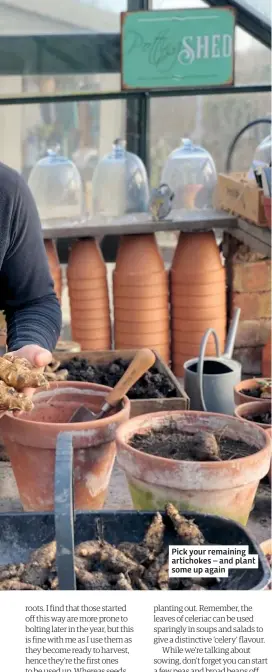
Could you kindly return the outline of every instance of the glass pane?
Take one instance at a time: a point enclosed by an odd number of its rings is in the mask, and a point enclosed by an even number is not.
[[[155,99],[151,101],[150,145],[151,182],[153,187],[159,185],[161,178],[161,171],[168,154],[179,145],[181,137],[188,137],[196,143],[201,145],[210,152],[215,162],[218,173],[224,171],[228,149],[234,137],[242,127],[250,121],[270,114],[270,93],[252,94],[224,94],[216,96],[176,97]],[[239,140],[233,156],[232,165],[232,170],[243,171],[249,169],[255,149],[261,140],[269,134],[271,126],[262,124],[252,128]]]
[[[235,82],[237,85],[258,83],[259,84],[270,84],[271,79],[270,74],[271,55],[270,50],[248,34],[247,32],[240,28],[236,28],[235,76]],[[173,9],[182,7],[180,0],[152,0],[152,9]],[[267,16],[270,16],[271,9],[271,0],[250,0],[253,6],[260,11],[260,7],[267,8]],[[189,8],[208,7],[208,4],[199,0],[186,0],[184,7]],[[242,0],[240,4],[245,4]]]
[[[250,9],[251,9],[253,14],[258,13],[262,15],[271,22],[271,0],[238,0],[238,5],[239,3],[242,7],[246,7]]]
[[[26,76],[22,77],[18,76],[8,76],[0,77],[0,89],[2,97],[26,95],[26,94],[36,96],[77,93],[82,92],[92,92],[96,93],[103,92],[112,92],[120,91],[121,85],[121,78],[119,72],[114,74],[80,75],[60,75],[52,77],[50,76]]]
[[[0,0],[0,35],[25,35],[94,32],[119,32],[120,26],[119,12],[127,10],[127,0],[115,0],[111,3],[107,0],[12,0],[12,4],[6,0]]]
[[[89,182],[98,159],[111,150],[112,143],[116,137],[124,137],[125,129],[125,101],[102,101],[78,103],[36,104],[32,105],[0,106],[0,151],[1,161],[22,173],[26,179],[35,163],[46,154],[47,149],[59,144],[64,155],[75,162],[85,182]]]

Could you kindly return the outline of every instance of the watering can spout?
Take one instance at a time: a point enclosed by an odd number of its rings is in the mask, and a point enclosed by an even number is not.
[[[240,308],[236,308],[229,330],[227,337],[226,345],[223,357],[230,359],[232,358],[237,331],[240,317],[241,310]]]

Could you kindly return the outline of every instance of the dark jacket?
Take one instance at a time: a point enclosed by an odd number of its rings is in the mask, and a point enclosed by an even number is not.
[[[7,342],[9,351],[16,350],[27,344],[36,344],[51,351],[54,349],[60,334],[61,324],[61,312],[59,303],[55,294],[42,236],[40,220],[34,200],[28,187],[22,177],[15,171],[0,163],[0,310],[4,311],[7,323]]]

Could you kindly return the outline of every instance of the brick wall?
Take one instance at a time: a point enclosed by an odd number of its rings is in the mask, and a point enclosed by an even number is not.
[[[241,308],[240,322],[236,340],[234,355],[242,364],[243,374],[256,375],[261,375],[261,366],[262,350],[271,335],[271,261],[259,254],[254,252],[238,241],[234,241],[231,246],[230,256],[228,260],[230,291],[230,303],[231,313],[237,307]]]

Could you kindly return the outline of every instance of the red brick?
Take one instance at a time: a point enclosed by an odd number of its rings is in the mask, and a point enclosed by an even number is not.
[[[239,263],[233,265],[233,275],[232,288],[234,292],[257,292],[270,291],[271,283],[271,260],[264,260],[262,261],[258,261],[254,263]]]
[[[262,365],[261,361],[262,355],[262,347],[256,347],[258,348],[251,347],[253,348],[239,348],[234,350],[234,358],[241,363],[242,367],[242,372],[250,377],[258,375],[261,375],[261,371]]]
[[[240,307],[241,309],[241,321],[245,320],[249,320],[268,319],[271,317],[271,293],[269,292],[255,293],[234,293],[232,297],[232,304],[233,308]]]
[[[237,347],[260,346],[265,345],[271,333],[271,320],[250,320],[240,321],[239,324],[237,335],[235,343]]]

